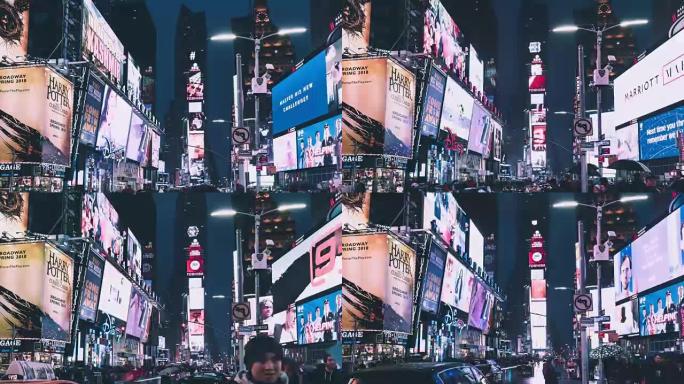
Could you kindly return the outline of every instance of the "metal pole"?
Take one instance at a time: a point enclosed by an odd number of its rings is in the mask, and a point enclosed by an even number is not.
[[[578,113],[578,118],[585,118],[585,79],[584,56],[584,50],[582,45],[578,45],[578,79],[580,91],[578,103],[579,103]],[[581,189],[582,193],[588,193],[588,168],[586,151],[580,148],[581,178]]]
[[[255,287],[255,304],[256,310],[255,317],[257,326],[262,324],[262,321],[259,308],[260,292],[259,293],[260,285],[260,269],[254,269],[255,279],[254,283]],[[259,238],[260,225],[261,215],[257,214],[255,217],[255,233],[254,240],[255,238],[254,249],[254,257],[258,257],[260,251]],[[259,331],[256,332],[259,333]]]
[[[600,318],[603,314],[602,313],[602,291],[601,276],[602,268],[601,261],[596,260],[597,272],[597,313]],[[596,245],[600,246],[602,241],[601,230],[602,211],[602,207],[600,204],[597,208],[597,224]],[[599,358],[599,379],[598,384],[604,384],[604,373],[603,360]],[[602,323],[600,320],[598,323],[599,337],[602,326]],[[598,339],[598,347],[600,348],[602,344],[602,339],[600,336]],[[594,255],[595,260],[596,259],[596,255]]]
[[[259,101],[260,101],[258,93],[254,92],[255,104],[255,118],[254,122],[255,126],[254,133],[255,131],[254,144],[255,148],[257,152],[257,158],[255,164],[257,170],[256,175],[256,190],[257,196],[260,192],[261,185],[260,180],[260,170],[259,172],[260,165],[259,156],[260,144],[260,116],[259,118],[260,108]],[[255,64],[254,75],[256,80],[258,80],[260,73],[260,67],[259,58],[261,46],[261,39],[255,39]],[[257,274],[258,277],[258,271]]]
[[[581,376],[582,384],[588,384],[589,370],[589,348],[586,327],[582,326],[580,322],[580,334],[581,356]],[[585,257],[585,253],[584,230],[582,221],[578,221],[577,225],[578,229],[578,243],[580,255],[581,255],[579,285],[578,287],[579,293],[585,293],[585,268],[586,262]]]
[[[244,84],[242,72],[242,61],[241,54],[237,53],[236,56],[236,82],[237,96],[235,101],[236,105],[236,125],[239,127],[244,127],[244,92],[243,88]],[[232,190],[235,191],[235,181],[234,172],[232,169],[237,168],[231,164],[231,184]],[[231,152],[234,151],[235,146],[232,142],[232,136],[231,138]],[[240,170],[240,166],[238,165],[237,169]]]
[[[236,229],[235,235],[237,240],[236,244],[237,260],[234,264],[234,278],[237,280],[236,289],[237,302],[244,303],[243,274],[243,261],[244,259],[242,245],[242,235],[240,229]],[[238,333],[238,359],[239,371],[245,370],[244,357],[244,338]]]
[[[596,107],[597,111],[597,140],[600,141],[602,140],[602,86],[596,85],[597,103]],[[603,31],[599,30],[597,33],[597,48],[596,69],[601,71],[602,65],[602,37]],[[599,173],[601,173],[602,162],[598,162]],[[599,302],[601,300],[599,296]]]

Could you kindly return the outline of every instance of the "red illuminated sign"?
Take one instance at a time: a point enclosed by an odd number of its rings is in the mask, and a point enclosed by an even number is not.
[[[190,256],[186,263],[186,271],[188,277],[199,277],[203,276],[203,266],[204,262],[202,256]]]

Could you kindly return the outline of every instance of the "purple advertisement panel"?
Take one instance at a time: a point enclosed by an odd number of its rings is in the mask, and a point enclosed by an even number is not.
[[[487,288],[478,280],[473,281],[468,321],[468,325],[481,330],[486,334],[488,331],[489,318],[492,312],[492,307],[494,304],[494,298],[492,294],[488,292]]]

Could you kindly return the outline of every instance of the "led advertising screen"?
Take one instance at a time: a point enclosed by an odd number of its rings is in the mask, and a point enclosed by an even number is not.
[[[127,248],[128,266],[132,271],[134,276],[141,278],[142,276],[142,248],[140,243],[133,233],[129,228],[127,231]]]
[[[29,213],[29,193],[3,193],[2,196],[6,200],[4,204],[10,209],[3,209],[0,213],[0,234],[5,232],[12,237],[22,237],[28,229]]]
[[[342,117],[339,115],[300,129],[296,132],[297,146],[296,154],[297,156],[296,168],[303,169],[336,165],[339,163],[338,150],[340,143],[342,128]],[[276,147],[278,151],[283,147]]]
[[[105,90],[97,138],[97,148],[107,148],[111,153],[120,152],[125,152],[127,146],[128,134],[131,120],[132,110],[132,106],[111,87],[107,86]]]
[[[330,112],[337,110],[341,107],[342,89],[342,68],[341,64],[342,58],[342,39],[338,39],[336,42],[327,47],[325,51],[326,71],[327,98],[328,102],[328,108]]]
[[[531,289],[530,294],[532,300],[547,300],[547,285],[546,280],[538,279],[540,280],[531,280]]]
[[[420,119],[420,131],[422,135],[436,137],[439,131],[440,122],[442,111],[442,107],[445,95],[445,91],[447,76],[434,66],[430,69],[430,73],[426,87]]]
[[[340,324],[342,312],[342,308],[337,307],[341,302],[341,291],[338,290],[312,300],[303,303],[297,306],[297,344],[302,345],[335,341],[339,340]]]
[[[101,311],[123,321],[127,321],[131,295],[132,283],[120,272],[110,262],[106,261],[105,264],[100,297],[98,308]]]
[[[297,155],[296,132],[293,131],[273,139],[273,145],[274,165],[277,172],[293,170],[298,168],[297,159],[298,161]]]
[[[83,16],[82,49],[83,55],[86,60],[92,60],[102,72],[110,74],[118,83],[122,83],[123,79],[122,76],[125,57],[123,45],[91,0],[83,0]]]
[[[684,131],[684,106],[681,106],[639,122],[639,157],[641,161],[666,158],[679,156],[679,149],[677,143],[678,134]]]
[[[469,238],[468,253],[470,257],[475,263],[475,264],[481,268],[485,267],[484,266],[484,238],[483,236],[472,220],[470,220],[469,234]]]
[[[503,157],[503,137],[502,126],[492,118],[491,122],[493,129],[492,145],[491,149],[492,153],[491,153],[493,160],[497,161],[501,161]]]
[[[457,82],[448,76],[444,102],[440,124],[440,129],[456,135],[460,139],[464,142],[468,142],[471,126],[471,122],[473,114],[474,100]]]
[[[466,58],[466,54],[460,43],[464,38],[461,31],[439,0],[430,0],[429,5],[425,13],[424,32],[423,52],[435,57],[442,67],[446,70],[455,71],[460,79],[465,75]]]
[[[633,266],[632,268],[633,290],[638,293],[666,282],[684,274],[683,240],[682,215],[683,210],[679,208],[634,241],[631,246]]]
[[[388,58],[373,58],[371,59],[349,60],[343,61],[343,124],[342,153],[348,155],[379,155],[384,154],[408,158],[412,157],[412,138],[415,108],[415,76],[409,71]]]
[[[104,260],[93,253],[91,253],[85,275],[84,288],[81,303],[80,314],[80,318],[88,321],[95,322],[96,318],[104,267]]]
[[[468,77],[471,84],[475,86],[478,91],[484,93],[484,64],[479,58],[479,56],[473,45],[471,43],[469,50],[469,75]]]
[[[148,322],[152,307],[143,294],[139,289],[135,287],[131,289],[129,304],[129,308],[126,325],[126,334],[142,339],[146,331]]]
[[[635,123],[615,130],[612,134],[606,133],[606,138],[611,141],[610,151],[611,155],[615,155],[618,160],[639,160],[640,156],[639,143],[639,131],[638,133],[639,124]]]
[[[272,92],[273,125],[272,134],[276,135],[328,113],[328,102],[326,76],[326,52],[321,52],[273,87]]]
[[[681,76],[682,70],[682,56],[684,52],[684,34],[677,34],[663,44],[614,80],[615,108],[618,117],[617,124],[621,125],[672,105],[684,100],[684,76]]]
[[[475,103],[472,116],[468,144],[468,150],[481,154],[486,158],[489,156],[489,147],[492,131],[492,123],[491,114],[484,109],[481,105]]]
[[[680,282],[666,287],[638,298],[639,304],[640,336],[648,336],[669,333],[676,333],[679,337],[681,333],[681,314],[684,314],[684,282]]]
[[[637,293],[635,281],[633,274],[633,261],[631,243],[614,255],[614,274],[616,301],[620,301]]]
[[[639,311],[637,298],[636,297],[626,302],[615,306],[615,312],[611,316],[611,329],[615,330],[620,336],[639,334],[640,330],[639,325]]]
[[[161,139],[160,135],[156,132],[150,129],[151,139],[151,146],[150,163],[153,168],[159,168],[159,155],[160,151]]]
[[[468,320],[468,325],[481,330],[486,334],[488,330],[489,317],[492,311],[492,306],[495,304],[494,297],[487,289],[484,284],[477,280],[475,280],[472,286],[472,290]]]
[[[146,159],[148,141],[147,136],[148,132],[147,125],[141,116],[136,112],[132,114],[130,123],[127,143],[126,152],[126,158],[142,164]]]
[[[204,164],[205,148],[204,144],[205,136],[204,131],[188,131],[188,156],[190,163],[190,176],[193,177],[199,178],[203,177],[205,169]]]
[[[204,100],[204,85],[202,77],[202,72],[198,70],[194,71],[191,70],[188,79],[186,90],[187,101],[200,101]]]
[[[69,340],[70,334],[74,264],[72,259],[52,245],[44,242],[32,242],[28,243],[0,244],[0,252],[3,256],[0,261],[0,337],[4,339],[38,339]]]
[[[428,228],[444,241],[448,246],[455,250],[461,256],[466,250],[466,243],[468,238],[469,220],[466,214],[458,205],[454,196],[449,193],[426,193],[423,205],[423,228]]]
[[[431,244],[427,268],[424,281],[422,301],[422,310],[430,313],[437,314],[439,307],[442,286],[442,282],[444,275],[447,252],[437,244],[439,243],[433,241]]]
[[[341,238],[342,230],[342,215],[338,215],[297,244],[288,252],[272,264],[272,286],[274,309],[277,313],[286,310],[290,304],[301,301],[342,284],[342,242]]]
[[[81,134],[80,139],[82,143],[93,146],[96,144],[97,133],[104,94],[105,84],[95,76],[91,74],[88,80],[88,86],[85,101],[83,117],[83,123],[81,129]]]
[[[391,60],[387,60],[387,75],[388,79],[386,99],[387,103],[386,106],[384,123],[385,127],[384,150],[384,154],[407,158],[412,158],[412,146],[415,105],[416,81],[415,75],[409,70]]]
[[[6,23],[4,28],[4,32],[0,37],[0,57],[7,57],[11,61],[23,61],[28,51],[29,25],[29,3],[16,0],[3,3],[3,11],[6,15]]]
[[[202,308],[201,310],[189,310],[188,317],[188,328],[190,336],[203,336],[205,333],[205,312]]]
[[[448,305],[455,307],[464,312],[468,312],[470,307],[472,287],[475,281],[473,273],[454,256],[449,253],[447,256],[441,295],[441,301]]]
[[[412,309],[415,263],[415,252],[409,247],[386,233],[375,234],[353,235],[343,236],[343,261],[344,265],[343,288],[344,312],[342,328],[346,330],[371,330],[380,331],[385,330],[411,334]],[[369,274],[371,270],[378,273]]]
[[[127,56],[127,63],[126,67],[127,79],[127,92],[129,92],[132,100],[141,100],[141,95],[142,75],[139,67],[135,63],[134,58],[129,54]]]
[[[124,256],[124,239],[119,228],[119,215],[103,193],[85,194],[83,197],[83,205],[81,229],[83,236],[88,237],[92,236],[94,241],[94,246],[102,254],[116,259],[119,264],[123,266]]]
[[[545,92],[546,90],[546,76],[542,74],[543,75],[535,75],[529,76],[529,91],[532,92]]]
[[[71,135],[73,112],[73,84],[66,78],[49,67],[43,66],[32,66],[30,67],[8,67],[0,68],[0,95],[0,129],[2,133],[2,141],[0,141],[0,162],[13,163],[40,163],[70,166]]]

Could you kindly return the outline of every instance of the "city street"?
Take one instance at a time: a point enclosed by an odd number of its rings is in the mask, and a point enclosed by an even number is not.
[[[68,0],[0,0],[0,379],[34,379],[71,384],[153,383],[178,384],[486,384],[482,378],[501,378],[504,383],[545,383],[541,362],[558,362],[559,384],[619,383],[682,384],[684,369],[684,0]],[[580,366],[591,370],[582,383],[566,376]]]

